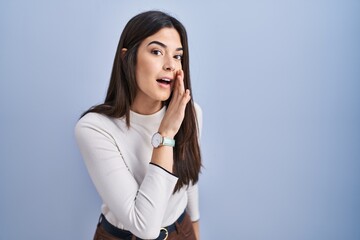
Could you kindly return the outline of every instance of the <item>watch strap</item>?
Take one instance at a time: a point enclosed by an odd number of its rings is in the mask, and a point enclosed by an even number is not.
[[[175,140],[167,137],[163,137],[163,140],[162,145],[173,147],[175,146]]]

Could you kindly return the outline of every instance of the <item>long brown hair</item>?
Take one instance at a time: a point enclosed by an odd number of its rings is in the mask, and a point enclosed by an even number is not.
[[[127,126],[130,127],[130,108],[136,95],[137,87],[135,75],[138,47],[144,39],[154,34],[163,28],[175,28],[179,34],[183,49],[182,68],[184,72],[184,83],[185,89],[191,89],[189,63],[189,53],[187,35],[185,28],[177,19],[162,12],[158,11],[147,11],[137,15],[130,20],[125,27],[121,35],[114,61],[109,85],[104,103],[93,107],[86,111],[82,116],[90,112],[100,113],[113,118],[120,118],[125,116]],[[185,110],[185,116],[181,126],[178,132],[175,136],[176,144],[174,148],[174,172],[179,178],[174,190],[174,193],[182,187],[191,183],[195,184],[198,180],[201,167],[201,157],[198,139],[198,126],[194,104],[192,97]],[[162,104],[168,106],[171,97]],[[122,48],[128,49],[122,56]]]

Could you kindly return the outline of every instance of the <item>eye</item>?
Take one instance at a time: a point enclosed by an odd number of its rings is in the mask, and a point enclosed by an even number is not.
[[[183,55],[181,54],[177,55],[175,55],[174,58],[178,60],[182,60],[183,59]]]
[[[152,54],[160,56],[158,55],[162,55],[162,52],[159,50],[155,49],[151,51]]]

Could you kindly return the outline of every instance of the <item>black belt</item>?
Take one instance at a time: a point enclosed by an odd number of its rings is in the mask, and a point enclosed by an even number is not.
[[[121,239],[127,240],[132,238],[133,234],[129,231],[120,229],[114,226],[109,222],[107,220],[103,214],[101,214],[99,220],[99,224],[97,225],[101,225],[105,231],[112,235]],[[185,210],[178,219],[172,224],[166,227],[161,228],[159,236],[155,239],[153,240],[163,240],[167,238],[169,234],[176,230],[176,221],[179,225],[182,222],[185,216]],[[136,240],[143,240],[140,238],[136,237]]]

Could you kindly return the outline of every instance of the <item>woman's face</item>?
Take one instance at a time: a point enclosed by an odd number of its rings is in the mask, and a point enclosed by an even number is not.
[[[156,33],[143,40],[138,49],[137,56],[136,72],[137,92],[134,102],[134,104],[140,104],[144,106],[154,106],[161,107],[163,101],[167,100],[170,96],[177,71],[182,69],[181,61],[183,52],[182,50],[182,46],[179,34],[175,28],[163,28]]]

